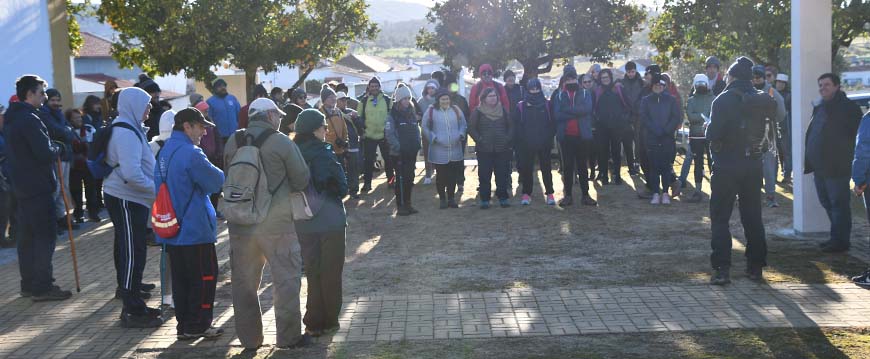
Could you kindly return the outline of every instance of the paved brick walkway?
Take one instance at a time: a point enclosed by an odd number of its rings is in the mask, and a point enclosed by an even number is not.
[[[699,285],[652,287],[613,287],[560,290],[516,290],[479,293],[431,294],[346,298],[341,320],[342,328],[331,340],[336,342],[466,338],[489,338],[664,331],[681,331],[734,328],[825,326],[830,327],[870,326],[870,292],[849,284],[827,285],[759,285],[739,279],[734,285],[722,288]],[[18,269],[15,260],[0,265],[0,357],[21,358],[82,357],[124,357],[134,352],[195,347],[225,347],[238,345],[234,330],[229,278],[221,278],[216,298],[215,325],[225,329],[227,334],[215,341],[176,342],[174,320],[155,330],[128,330],[119,327],[117,319],[121,308],[120,301],[114,300],[115,274],[112,256],[112,226],[106,220],[98,225],[90,224],[79,233],[76,241],[83,289],[70,300],[58,303],[34,303],[18,295]],[[54,264],[57,283],[69,290],[74,284],[66,236],[59,238]],[[269,275],[265,275],[262,296],[267,345],[275,342]],[[149,248],[145,282],[159,283],[159,248]],[[223,274],[227,272],[229,249],[225,228],[221,226],[217,253]],[[148,304],[159,305],[159,294]],[[0,257],[10,257],[8,249]]]

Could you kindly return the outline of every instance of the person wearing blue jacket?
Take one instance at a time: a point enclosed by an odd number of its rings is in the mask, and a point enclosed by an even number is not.
[[[58,233],[66,232],[67,226],[66,215],[68,215],[67,210],[61,190],[60,181],[64,184],[64,192],[68,199],[72,198],[69,189],[69,175],[73,157],[72,144],[74,136],[64,115],[62,107],[62,96],[58,90],[53,88],[46,90],[47,101],[41,108],[40,116],[48,130],[51,139],[64,147],[64,153],[61,157],[61,169],[62,173],[56,173],[59,182],[56,187],[55,194],[55,209],[58,220],[57,225],[57,229]],[[79,229],[79,225],[73,222],[72,229]]]
[[[34,75],[25,75],[16,80],[16,94],[21,101],[12,103],[5,115],[4,134],[7,145],[7,152],[14,195],[19,205],[17,216],[19,220],[16,236],[18,260],[21,279],[20,296],[30,298],[34,301],[63,300],[71,297],[71,292],[63,290],[53,284],[52,259],[56,242],[56,219],[54,209],[54,193],[56,185],[54,170],[56,158],[62,154],[63,148],[50,140],[48,130],[39,116],[37,107],[45,100],[45,81]]]
[[[592,154],[593,135],[592,130],[593,106],[593,94],[591,90],[581,89],[575,67],[568,64],[564,69],[563,74],[564,84],[553,100],[553,104],[556,123],[556,136],[562,150],[562,174],[564,198],[559,201],[559,205],[565,207],[573,204],[572,192],[575,172],[580,175],[580,184],[582,192],[582,204],[594,206],[598,203],[589,196],[588,173],[586,166],[588,159]],[[575,171],[575,165],[580,166],[579,170]]]
[[[166,244],[172,268],[173,301],[177,320],[177,339],[188,340],[203,337],[211,338],[223,334],[222,329],[212,327],[214,299],[218,273],[215,245],[217,237],[216,212],[209,198],[210,194],[220,192],[224,179],[224,173],[212,164],[198,145],[208,126],[214,126],[196,108],[186,108],[176,114],[172,134],[158,154],[154,174],[155,192],[161,184],[166,183],[180,229],[179,233],[173,238],[157,238],[158,242]]]
[[[675,98],[665,91],[666,83],[660,74],[652,74],[652,93],[642,99],[640,107],[640,120],[643,125],[643,135],[645,139],[645,150],[650,161],[650,169],[649,184],[653,193],[651,204],[670,204],[670,198],[665,187],[673,181],[672,174],[672,169],[676,151],[674,134],[677,128],[681,123],[682,116],[679,104]]]
[[[852,165],[852,172],[851,176],[854,183],[854,193],[858,196],[863,196],[863,200],[867,211],[868,219],[870,219],[870,195],[866,191],[870,177],[870,111],[862,117],[857,134],[856,143]],[[866,269],[862,274],[852,278],[853,283],[865,288],[870,288],[870,269]]]

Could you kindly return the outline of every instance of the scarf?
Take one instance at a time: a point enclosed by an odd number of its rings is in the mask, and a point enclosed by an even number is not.
[[[503,118],[504,110],[503,106],[498,103],[496,105],[491,107],[485,104],[481,104],[478,108],[484,116],[491,120],[499,120]]]

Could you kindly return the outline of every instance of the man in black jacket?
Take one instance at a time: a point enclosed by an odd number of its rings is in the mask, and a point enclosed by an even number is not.
[[[755,113],[759,117],[755,119],[761,121],[761,117],[774,118],[773,108],[761,113],[743,103],[743,95],[756,92],[751,82],[753,61],[741,56],[728,70],[729,83],[724,92],[713,101],[710,124],[705,135],[711,145],[714,163],[711,184],[710,212],[712,236],[711,243],[712,250],[711,263],[714,272],[709,282],[714,285],[724,285],[730,283],[730,275],[732,238],[729,226],[735,202],[739,196],[739,209],[746,239],[747,274],[750,279],[757,281],[762,280],[762,269],[766,264],[766,256],[767,252],[764,227],[761,214],[762,163],[760,152],[754,153],[748,139],[747,133],[743,130],[748,113]]]
[[[844,92],[840,90],[840,77],[827,72],[819,77],[818,82],[822,102],[814,104],[813,116],[806,134],[805,165],[805,174],[814,173],[814,180],[819,200],[826,211],[831,223],[830,240],[821,243],[822,252],[843,252],[849,250],[851,229],[850,188],[851,167],[858,128],[862,115],[860,108],[853,102],[849,100]]]
[[[30,297],[34,301],[64,300],[71,297],[71,292],[62,290],[53,284],[52,260],[56,239],[56,220],[54,200],[54,194],[57,181],[54,172],[55,161],[62,152],[62,148],[51,141],[46,127],[40,118],[37,109],[45,100],[45,81],[34,75],[25,75],[16,80],[16,93],[21,102],[12,103],[7,113],[4,133],[8,148],[8,157],[11,169],[11,178],[18,204],[18,216],[19,220],[16,236],[18,243],[18,258],[21,280],[21,297]]]

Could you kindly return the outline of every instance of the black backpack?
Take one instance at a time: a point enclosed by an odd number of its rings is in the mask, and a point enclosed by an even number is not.
[[[740,138],[744,141],[743,145],[745,156],[755,159],[760,158],[763,153],[775,147],[777,129],[775,121],[776,111],[777,104],[773,96],[773,92],[767,93],[761,90],[757,90],[747,93],[737,89],[733,89],[741,98],[743,113],[739,128]]]
[[[89,170],[94,178],[99,179],[105,178],[119,165],[111,166],[106,161],[106,152],[112,135],[112,131],[115,126],[127,129],[135,133],[140,141],[144,141],[143,135],[131,125],[124,122],[116,121],[111,124],[100,129],[94,135],[94,139],[88,149],[87,164]]]

